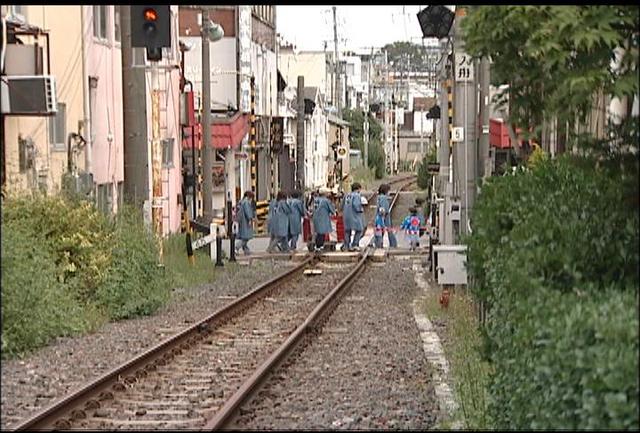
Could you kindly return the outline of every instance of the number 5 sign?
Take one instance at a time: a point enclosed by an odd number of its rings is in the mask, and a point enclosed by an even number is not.
[[[474,70],[472,58],[471,56],[464,53],[455,53],[455,81],[460,82],[468,82],[474,80]]]

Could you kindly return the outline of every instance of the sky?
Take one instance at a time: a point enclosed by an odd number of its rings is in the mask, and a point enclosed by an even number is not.
[[[396,41],[409,41],[421,44],[422,35],[416,14],[427,6],[416,5],[396,6],[373,5],[343,6],[336,5],[338,44],[340,50],[362,51],[374,47],[380,47]],[[277,30],[286,42],[293,43],[299,50],[323,50],[325,40],[327,43],[327,50],[334,50],[333,18],[332,5],[320,6],[285,6],[277,5]]]

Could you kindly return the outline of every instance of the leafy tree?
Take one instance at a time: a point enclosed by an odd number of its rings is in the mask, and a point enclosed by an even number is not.
[[[393,62],[394,65],[409,64],[418,68],[423,69],[427,68],[427,52],[424,46],[405,41],[397,41],[386,45],[381,50],[387,52],[389,63]]]
[[[640,20],[637,7],[620,5],[591,5],[587,6],[484,6],[472,7],[462,24],[467,52],[477,57],[487,56],[491,59],[493,82],[509,84],[510,121],[526,129],[530,127],[538,128],[533,134],[539,135],[543,120],[557,118],[560,125],[569,122],[571,132],[574,125],[583,123],[593,107],[594,95],[599,94],[633,97],[638,91],[637,70]],[[617,50],[625,48],[618,70],[612,66]]]
[[[368,166],[374,168],[376,178],[381,179],[384,175],[385,171],[384,162],[385,160],[381,140],[383,128],[375,117],[368,113],[369,127],[369,139]],[[361,110],[345,108],[343,111],[343,119],[350,123],[349,128],[349,140],[352,148],[357,149],[364,153],[364,132],[363,125],[365,113]]]

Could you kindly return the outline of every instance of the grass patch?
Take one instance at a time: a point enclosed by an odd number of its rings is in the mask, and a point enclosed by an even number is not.
[[[442,309],[439,303],[439,292],[430,292],[425,300],[424,311],[431,322],[444,325],[438,333],[443,345],[450,369],[454,384],[454,393],[458,408],[455,414],[450,414],[450,419],[444,420],[440,427],[447,429],[453,424],[460,421],[465,429],[475,430],[491,428],[487,413],[487,390],[490,367],[488,363],[481,358],[481,351],[482,339],[473,302],[467,291],[463,289],[458,289],[451,295],[448,309]]]
[[[186,250],[186,233],[177,233],[169,236],[164,240],[163,249],[163,260],[168,278],[170,278],[172,287],[191,287],[212,282],[214,279],[214,265],[207,252],[207,248],[204,247],[194,251],[194,261],[193,265],[189,262]]]
[[[357,182],[361,184],[364,190],[369,190],[372,184],[375,180],[375,173],[373,169],[368,168],[361,166],[351,170],[351,175],[353,179],[353,182]]]

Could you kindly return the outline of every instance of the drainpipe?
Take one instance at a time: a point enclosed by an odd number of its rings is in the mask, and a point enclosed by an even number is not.
[[[93,143],[91,131],[91,125],[89,101],[89,82],[87,72],[87,55],[84,34],[85,36],[85,6],[80,5],[81,28],[82,70],[83,107],[84,116],[83,120],[84,128],[81,135],[84,135],[87,139],[85,147],[85,171],[88,173],[92,173],[92,149]]]

